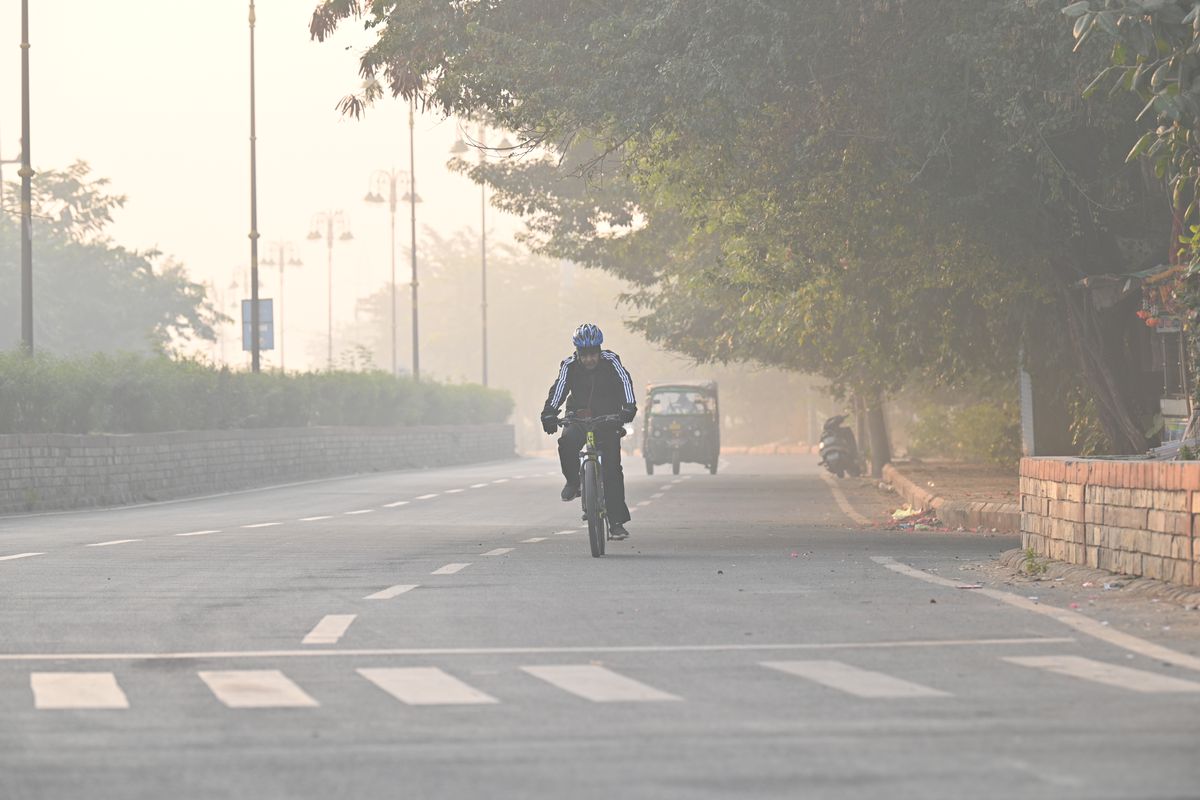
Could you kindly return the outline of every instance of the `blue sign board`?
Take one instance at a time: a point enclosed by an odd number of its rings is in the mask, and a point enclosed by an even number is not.
[[[273,300],[259,298],[259,350],[273,350]],[[252,351],[251,331],[252,321],[251,300],[242,300],[242,313],[243,351]]]

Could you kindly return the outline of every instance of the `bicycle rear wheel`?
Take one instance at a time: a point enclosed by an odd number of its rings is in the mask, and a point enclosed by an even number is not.
[[[588,524],[589,541],[592,557],[604,556],[606,535],[605,522],[601,512],[602,504],[600,495],[601,491],[600,477],[598,471],[598,464],[592,460],[586,460],[583,465],[582,482],[583,503]]]

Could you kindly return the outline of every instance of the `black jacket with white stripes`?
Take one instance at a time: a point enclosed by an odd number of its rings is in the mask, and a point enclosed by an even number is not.
[[[617,354],[608,350],[602,350],[599,363],[594,370],[588,371],[574,355],[562,360],[557,378],[550,388],[542,416],[556,414],[565,401],[567,412],[584,412],[594,416],[619,413],[622,406],[631,406],[636,414],[636,399],[631,378]]]

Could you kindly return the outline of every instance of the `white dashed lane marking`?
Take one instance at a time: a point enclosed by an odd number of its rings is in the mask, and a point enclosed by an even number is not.
[[[652,499],[656,499],[660,498],[664,496],[664,492],[660,492],[652,494],[651,497]]]
[[[358,673],[395,698],[408,705],[461,705],[498,703],[496,699],[470,686],[440,669],[431,667],[414,667],[410,668],[389,668],[357,669]]]
[[[277,522],[263,522],[265,523],[259,523],[240,526],[243,528],[246,529],[252,529],[269,527],[278,526],[283,523]]]
[[[362,509],[364,510],[359,510],[347,512],[343,512],[347,515],[359,515],[373,513],[375,509]]]
[[[28,553],[23,553],[0,557],[0,561],[8,561],[21,559],[44,555],[46,553],[38,552],[30,552]]]
[[[302,518],[298,521],[318,521],[330,519],[333,517],[330,515],[320,515],[318,516],[314,516]]]
[[[508,482],[509,479],[505,478],[494,480],[491,482],[494,484],[500,484]]]
[[[648,500],[637,502],[636,506],[641,507],[647,506],[651,504],[652,501]]]
[[[1062,675],[1142,693],[1157,693],[1200,692],[1200,683],[1128,667],[1110,664],[1078,656],[1035,656],[1031,657],[1004,657],[1005,661],[1023,666],[1041,669]]]
[[[431,573],[433,575],[447,575],[457,573],[470,565],[470,563],[450,563],[439,568]]]
[[[637,702],[676,701],[680,698],[621,675],[603,667],[592,665],[552,665],[548,666],[525,666],[520,668],[525,672],[558,688],[593,702]]]
[[[403,506],[409,504],[409,501],[403,500],[386,504],[382,507],[389,508],[393,508]]]
[[[546,541],[546,537],[534,537],[522,541],[521,543],[536,543]]]
[[[357,615],[350,614],[348,615],[327,615],[302,639],[302,644],[333,644],[338,642],[346,632],[355,619]]]
[[[513,552],[513,548],[497,548],[482,554],[486,557],[493,556],[497,556],[504,555],[508,553]]]
[[[466,490],[459,488],[451,489],[444,492],[446,494],[451,494],[460,493]]]
[[[278,670],[233,670],[229,671],[202,671],[197,673],[221,703],[231,708],[261,708],[316,707],[319,703]]]
[[[431,493],[419,496],[415,499],[420,500],[425,500],[435,498],[438,496],[438,493]]]
[[[362,599],[369,600],[384,600],[391,599],[399,595],[410,591],[418,587],[418,585],[396,585],[367,596]]]
[[[569,529],[567,530],[562,530],[555,532],[555,535],[569,535],[578,532],[579,529]]]
[[[765,667],[807,679],[833,689],[864,698],[882,699],[946,697],[947,693],[882,673],[858,668],[840,661],[828,660],[813,660],[809,661],[773,661],[761,662]]]
[[[128,709],[130,703],[111,672],[61,672],[43,673],[35,672],[30,675],[31,688],[34,694],[35,708],[41,710],[63,710],[67,709],[96,710]]]
[[[474,489],[479,488],[484,488],[488,486],[490,484],[484,483],[478,483],[477,484],[473,484],[470,488]]]
[[[87,547],[103,547],[123,544],[144,541],[141,539],[124,539],[120,540],[114,540],[84,545]]]
[[[206,535],[220,533],[220,530],[202,530],[190,532],[175,534],[175,536],[182,537],[186,537]]]

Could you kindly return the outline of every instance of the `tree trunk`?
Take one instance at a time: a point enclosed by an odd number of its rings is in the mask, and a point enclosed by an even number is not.
[[[891,458],[890,443],[883,408],[884,402],[882,393],[876,390],[869,396],[867,412],[867,425],[870,441],[871,475],[876,478],[881,478],[884,465],[890,462]]]
[[[1092,391],[1100,423],[1110,441],[1114,454],[1134,454],[1144,452],[1147,446],[1146,436],[1136,422],[1130,387],[1118,379],[1116,367],[1122,366],[1120,355],[1112,352],[1104,338],[1103,325],[1089,298],[1078,289],[1059,283],[1058,290],[1067,313],[1067,325],[1080,367],[1081,374]],[[1127,367],[1125,381],[1130,381],[1130,371]]]

